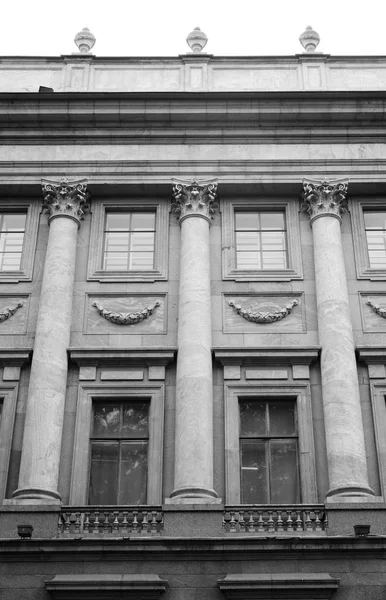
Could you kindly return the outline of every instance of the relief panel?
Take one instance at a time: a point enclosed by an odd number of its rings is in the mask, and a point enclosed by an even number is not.
[[[84,334],[162,334],[166,333],[166,294],[143,294],[102,293],[98,294],[86,294],[86,300],[84,326]]]
[[[373,293],[363,292],[359,294],[362,320],[363,332],[380,333],[386,333],[386,293]]]
[[[0,295],[0,335],[26,335],[29,303],[29,295]]]
[[[304,302],[303,294],[262,293],[258,294],[223,294],[223,333],[306,333],[306,328]]]

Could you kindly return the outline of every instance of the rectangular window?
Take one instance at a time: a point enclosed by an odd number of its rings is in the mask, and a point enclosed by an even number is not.
[[[155,212],[107,212],[105,218],[104,243],[102,269],[109,271],[146,271],[154,269],[155,227]]]
[[[284,212],[258,212],[236,211],[235,216],[236,261],[236,268],[245,270],[286,269],[287,265],[286,235],[285,216]]]
[[[26,213],[0,213],[0,271],[18,271],[21,267],[21,263],[25,230],[26,220]]]
[[[296,410],[295,402],[290,400],[274,399],[267,401],[260,399],[239,400],[240,464],[240,482],[241,502],[247,504],[284,504],[298,503],[300,499],[298,453],[298,440]]]
[[[126,401],[100,400],[93,403],[92,427],[90,461],[89,505],[125,505],[146,504],[147,492],[147,472],[149,436],[149,401],[131,399]]]
[[[386,212],[380,211],[364,211],[364,217],[366,238],[370,269],[386,269]]]

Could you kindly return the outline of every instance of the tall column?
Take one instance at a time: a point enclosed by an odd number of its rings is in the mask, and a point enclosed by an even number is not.
[[[217,495],[213,488],[213,396],[211,342],[211,310],[209,229],[217,191],[217,182],[174,182],[172,210],[179,216],[181,228],[180,280],[179,297],[178,338],[175,443],[175,488],[171,495],[172,500],[188,501],[194,499],[205,501],[216,501]]]
[[[67,376],[67,349],[69,345],[76,255],[77,233],[86,203],[86,180],[71,182],[63,180],[59,183],[42,180],[44,206],[49,216],[48,221],[50,228],[41,291],[29,387],[19,480],[19,486],[13,496],[18,502],[43,502],[47,503],[60,501],[60,496],[57,490]]]
[[[347,180],[330,182],[320,181],[303,180],[305,206],[310,218],[313,235],[319,338],[321,347],[321,367],[322,387],[328,466],[330,486],[326,496],[337,498],[374,495],[368,481],[366,457],[355,351],[349,304],[344,260],[340,229],[341,215],[344,211],[348,184]]]

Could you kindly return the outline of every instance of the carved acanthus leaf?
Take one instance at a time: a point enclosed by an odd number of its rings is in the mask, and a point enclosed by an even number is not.
[[[147,307],[141,311],[130,313],[117,313],[109,310],[103,307],[98,301],[93,301],[92,306],[96,308],[102,317],[111,322],[118,325],[130,325],[135,324],[142,321],[146,319],[153,314],[156,308],[160,306],[160,302],[157,301],[152,307]]]
[[[15,307],[11,308],[8,307],[1,309],[0,314],[0,323],[6,320],[16,313],[17,310],[23,306],[23,302],[19,301],[16,305]]]
[[[300,303],[295,299],[290,302],[283,308],[270,312],[256,311],[249,309],[242,308],[239,304],[237,304],[233,301],[229,301],[229,305],[234,308],[237,313],[245,319],[251,322],[262,324],[267,324],[276,322],[281,320],[291,313],[292,309]]]
[[[328,180],[318,181],[303,179],[303,207],[309,215],[311,221],[318,216],[327,215],[333,215],[340,219],[341,215],[347,208],[346,200],[348,185],[348,180],[326,181]]]
[[[87,190],[87,179],[69,182],[67,178],[63,178],[60,182],[56,182],[42,179],[43,208],[49,214],[49,220],[54,217],[63,215],[73,217],[79,223],[84,214],[85,210],[89,208],[87,202],[90,196]]]
[[[217,207],[215,203],[218,185],[217,180],[205,181],[198,181],[194,180],[190,182],[173,179],[172,200],[171,210],[175,213],[180,220],[187,216],[198,215],[211,219]]]
[[[366,304],[370,306],[374,311],[377,314],[383,318],[386,318],[386,308],[383,308],[378,305],[379,304],[373,303],[369,298],[366,302]]]

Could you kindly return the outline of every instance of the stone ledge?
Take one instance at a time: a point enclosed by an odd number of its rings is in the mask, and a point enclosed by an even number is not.
[[[276,574],[258,574],[254,575],[238,574],[228,575],[222,580],[218,580],[218,586],[228,600],[232,600],[285,599],[290,598],[295,600],[304,599],[330,599],[335,590],[338,588],[340,580],[332,577],[326,573],[307,573],[297,574],[280,573]]]
[[[52,580],[44,582],[46,589],[50,594],[54,600],[79,599],[88,599],[92,600],[105,599],[112,600],[116,599],[123,600],[128,599],[155,600],[166,590],[167,580],[161,580],[157,574],[133,575],[91,574],[93,575],[56,575]]]

